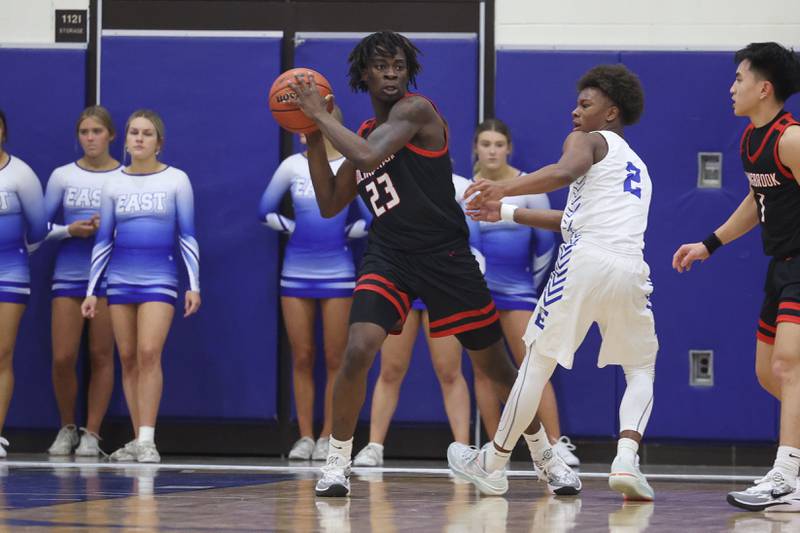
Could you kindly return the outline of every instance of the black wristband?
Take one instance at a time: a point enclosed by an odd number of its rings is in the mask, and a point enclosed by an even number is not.
[[[722,241],[717,237],[715,233],[712,232],[707,238],[702,241],[709,253],[709,255],[713,254],[715,250],[716,250],[723,245]]]

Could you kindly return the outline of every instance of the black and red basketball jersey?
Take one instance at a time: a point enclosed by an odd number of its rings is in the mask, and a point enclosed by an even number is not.
[[[781,163],[778,152],[779,141],[786,128],[799,124],[788,111],[782,110],[772,121],[756,129],[752,123],[745,129],[740,146],[742,163],[757,202],[759,219],[762,230],[763,247],[766,255],[781,258],[800,255],[800,184],[790,170]]]
[[[447,130],[445,128],[445,147],[436,151],[425,150],[409,143],[382,162],[378,168],[370,172],[355,171],[359,193],[373,214],[369,237],[370,242],[408,253],[422,253],[442,250],[451,247],[468,246],[468,231],[463,211],[456,201],[452,175],[452,163],[449,155]],[[374,118],[363,122],[358,134],[366,139],[376,126]]]

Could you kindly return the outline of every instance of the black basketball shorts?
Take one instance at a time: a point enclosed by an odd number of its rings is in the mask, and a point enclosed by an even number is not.
[[[768,344],[774,344],[775,336],[778,323],[785,322],[800,324],[800,256],[781,259],[774,258],[770,261],[765,284],[765,296],[760,315],[757,333],[757,339]]]
[[[498,313],[477,263],[465,242],[461,248],[426,254],[407,254],[373,244],[369,245],[361,263],[350,315],[350,323],[366,322],[379,325],[390,333],[399,334],[414,299],[418,297],[426,304],[429,314],[431,337],[456,336],[465,348],[476,350],[485,348],[502,338]]]

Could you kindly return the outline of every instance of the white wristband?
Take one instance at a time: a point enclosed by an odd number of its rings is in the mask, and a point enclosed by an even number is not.
[[[513,204],[509,204],[501,203],[500,216],[501,220],[508,222],[514,222],[514,213],[519,206]]]

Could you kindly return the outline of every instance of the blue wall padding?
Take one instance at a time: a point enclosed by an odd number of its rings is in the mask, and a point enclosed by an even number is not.
[[[432,99],[448,122],[451,136],[450,147],[456,171],[467,177],[471,176],[471,138],[477,119],[477,60],[478,48],[476,39],[412,39],[422,52],[419,58],[423,68],[417,79],[419,92]],[[355,131],[363,120],[374,116],[367,94],[353,93],[349,87],[347,57],[358,39],[313,37],[302,40],[295,50],[295,65],[312,68],[320,72],[330,81],[337,102],[343,110],[346,125]],[[447,422],[438,381],[434,373],[426,343],[420,333],[404,383],[394,421]],[[372,389],[379,372],[379,356],[370,373],[367,399],[361,413],[361,420],[369,419]],[[317,397],[321,399],[322,383],[317,383]],[[321,402],[317,402],[317,412],[321,415]],[[470,367],[465,360],[464,368]]]
[[[201,281],[203,305],[197,316],[186,320],[177,312],[163,356],[165,389],[160,413],[165,416],[267,419],[277,416],[277,345],[278,333],[277,278],[277,236],[257,223],[257,201],[279,161],[279,137],[267,106],[267,91],[280,69],[280,38],[200,38],[108,37],[103,39],[102,76],[102,102],[111,110],[121,129],[131,111],[145,106],[161,113],[166,125],[166,147],[161,157],[165,162],[187,171],[194,187],[197,231],[201,252]],[[124,403],[118,396],[111,411],[114,415],[126,414]],[[118,142],[115,153],[122,153]]]
[[[36,173],[44,186],[52,169],[79,157],[75,132],[75,122],[85,103],[85,50],[29,49],[0,48],[0,72],[4,72],[0,97],[0,107],[6,114],[9,126],[9,141],[5,148],[12,154],[27,162]],[[32,296],[20,326],[14,357],[16,384],[6,424],[10,427],[57,427],[59,422],[51,383],[50,304],[49,289],[53,263],[54,247],[48,245],[40,248],[31,258],[31,275]]]

